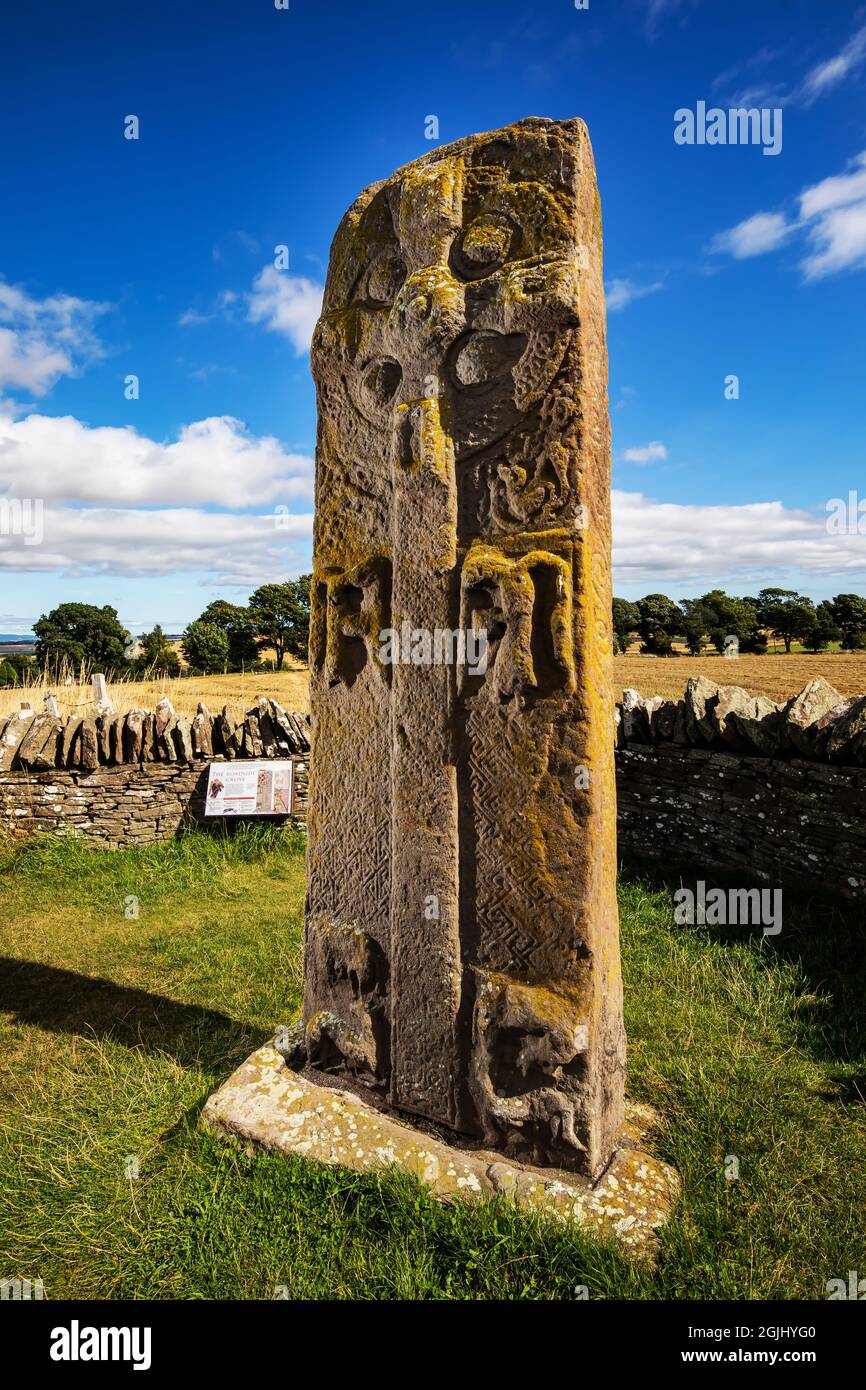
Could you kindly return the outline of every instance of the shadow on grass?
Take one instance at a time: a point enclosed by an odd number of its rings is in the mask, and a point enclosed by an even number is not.
[[[619,876],[621,884],[640,883],[652,890],[671,895],[671,930],[689,930],[723,946],[738,946],[749,940],[754,943],[762,966],[769,971],[782,960],[795,965],[802,980],[794,1023],[800,1045],[814,1060],[851,1064],[866,1060],[866,908],[821,889],[811,893],[787,888],[783,890],[781,932],[776,936],[763,936],[760,927],[705,924],[687,928],[673,926],[673,893],[681,886],[693,888],[699,878],[709,888],[772,888],[778,886],[745,875],[705,870],[694,864],[668,863],[664,867],[630,856],[620,864]],[[851,1090],[850,1101],[863,1101],[863,1077],[842,1076],[839,1084]]]
[[[15,1021],[61,1034],[72,1034],[109,1039],[127,1046],[170,1055],[183,1066],[222,1070],[232,1059],[245,1056],[263,1041],[260,1034],[239,1021],[217,1011],[179,1002],[158,994],[42,964],[0,956],[0,1009],[12,1015]]]

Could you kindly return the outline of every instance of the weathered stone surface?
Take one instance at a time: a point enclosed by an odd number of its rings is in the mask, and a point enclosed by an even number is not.
[[[96,720],[88,715],[82,720],[81,731],[81,767],[85,769],[96,769],[99,765],[99,736]]]
[[[230,713],[227,704],[216,721],[215,728],[219,733],[219,738],[225,757],[230,760],[234,759],[237,755],[236,730],[235,722]]]
[[[719,740],[736,749],[746,749],[751,746],[770,756],[777,754],[782,746],[781,717],[778,706],[766,697],[754,697],[741,687],[726,685],[718,687],[717,698],[706,701],[705,718]]]
[[[259,758],[263,756],[263,745],[259,729],[259,716],[258,709],[254,709],[247,712],[244,723],[244,729],[243,752],[246,757]]]
[[[830,730],[825,744],[827,756],[833,759],[861,763],[866,760],[866,694],[856,699],[837,717]]]
[[[716,736],[717,731],[713,723],[711,715],[712,708],[719,696],[719,686],[708,678],[700,676],[688,679],[684,700],[686,731],[691,742],[696,743],[706,742],[711,743]]]
[[[784,717],[784,731],[787,741],[802,754],[810,756],[814,751],[819,722],[842,703],[842,695],[821,676],[808,683],[800,693],[786,707]]]
[[[42,771],[56,766],[57,747],[61,726],[60,721],[48,714],[34,716],[17,750],[17,764],[26,771]]]
[[[172,730],[173,743],[179,761],[192,762],[194,756],[192,726],[192,722],[187,716],[178,716]]]
[[[207,708],[203,703],[199,703],[196,715],[192,722],[191,733],[194,756],[210,758],[214,754],[213,737],[213,720]]]
[[[76,744],[80,745],[80,732],[83,718],[73,716],[68,719],[64,727],[61,740],[60,752],[58,758],[58,765],[66,769],[76,760]]]
[[[26,715],[20,713],[11,717],[5,725],[0,743],[0,771],[6,770],[12,767],[19,748],[36,716],[32,714]]]
[[[253,1054],[205,1104],[201,1121],[207,1127],[227,1137],[333,1166],[340,1165],[362,1172],[391,1167],[415,1176],[443,1200],[492,1198],[500,1194],[558,1220],[573,1221],[600,1236],[614,1237],[638,1259],[652,1258],[657,1248],[657,1233],[679,1192],[679,1179],[673,1170],[642,1149],[654,1117],[647,1108],[629,1105],[612,1163],[596,1184],[570,1171],[543,1170],[508,1160],[499,1152],[452,1144],[412,1128],[371,1105],[350,1091],[315,1084],[308,1076],[292,1071],[273,1047],[266,1045]]]
[[[503,1151],[597,1175],[611,1159],[622,1123],[624,1056],[615,882],[608,421],[600,214],[591,147],[584,124],[533,119],[433,151],[360,195],[337,230],[312,357],[319,402],[311,635],[312,754],[305,1013],[313,1063],[363,1076],[398,1108],[487,1139]],[[440,659],[432,654],[436,632],[488,635],[485,669]],[[380,644],[388,628],[416,647],[396,661]]]
[[[632,688],[624,688],[621,706],[621,716],[623,735],[626,742],[636,741],[641,742],[647,741],[650,735],[650,721],[644,700],[639,691]]]
[[[144,755],[144,733],[147,716],[147,711],[140,709],[133,709],[127,713],[122,741],[123,755],[123,760],[131,763],[142,762]]]

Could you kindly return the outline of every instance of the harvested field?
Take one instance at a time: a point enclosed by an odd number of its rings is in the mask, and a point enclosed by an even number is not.
[[[703,675],[720,684],[737,685],[756,695],[764,695],[776,701],[782,701],[799,692],[810,681],[821,675],[839,690],[842,695],[866,694],[866,652],[834,652],[813,654],[742,655],[735,659],[705,653],[698,657],[685,654],[664,658],[629,653],[615,658],[615,698],[620,699],[624,687],[634,687],[644,695],[661,695],[669,699],[681,696],[689,677]]]
[[[822,675],[844,695],[866,694],[866,652],[744,656],[734,659],[705,654],[697,658],[684,653],[667,659],[631,653],[614,658],[615,698],[620,699],[624,687],[634,687],[644,695],[682,696],[689,676],[704,675],[721,684],[733,684],[780,701],[799,692],[810,680]],[[263,695],[275,699],[290,711],[310,711],[307,668],[288,657],[283,672],[236,673],[139,682],[121,682],[109,685],[109,693],[118,712],[138,706],[151,710],[161,695],[168,695],[178,713],[193,715],[200,700],[214,713],[227,703],[236,717]],[[53,688],[64,716],[90,703],[90,687],[85,681],[69,686],[41,683],[24,692],[19,688],[0,689],[0,715],[15,711],[26,694],[38,709],[45,691]]]

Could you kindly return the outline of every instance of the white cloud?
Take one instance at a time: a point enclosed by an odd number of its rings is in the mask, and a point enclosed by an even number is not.
[[[103,350],[94,332],[94,322],[110,305],[80,299],[66,294],[55,294],[39,301],[20,287],[0,281],[0,393],[10,387],[40,397],[51,389],[61,377],[74,375],[89,361],[101,355]]]
[[[801,221],[809,225],[808,233],[813,249],[800,264],[807,279],[815,279],[844,270],[866,266],[866,150],[849,163],[847,173],[830,177],[804,190],[799,197]]]
[[[43,515],[43,543],[29,546],[21,538],[5,536],[0,544],[0,572],[57,572],[67,576],[104,575],[155,577],[184,572],[207,573],[216,583],[257,584],[282,577],[295,566],[297,554],[308,553],[312,529],[312,513],[293,515],[242,515],[189,508],[144,509],[100,508],[71,508],[48,506]]]
[[[666,447],[661,441],[652,441],[645,446],[628,448],[624,452],[623,457],[627,462],[642,464],[665,460],[669,455]]]
[[[714,252],[725,252],[740,260],[763,254],[780,246],[790,235],[794,229],[782,213],[757,213],[728,230],[715,235],[709,249]]]
[[[701,506],[660,503],[637,492],[613,491],[613,554],[615,582],[718,581],[724,579],[780,576],[789,571],[817,576],[845,575],[850,582],[854,575],[862,576],[866,568],[862,536],[827,534],[827,515],[786,508],[778,501],[737,506]]]
[[[866,268],[866,151],[862,151],[849,164],[844,173],[831,176],[803,189],[798,196],[799,215],[790,221],[782,212],[759,213],[714,237],[710,245],[710,251],[727,253],[741,260],[777,249],[795,234],[805,235],[812,248],[799,263],[805,279],[813,280],[846,270]]]
[[[818,279],[843,270],[866,267],[866,200],[853,206],[836,209],[825,214],[810,234],[815,250],[800,263],[807,279]]]
[[[251,322],[262,323],[268,330],[279,333],[291,341],[298,355],[309,350],[314,328],[321,311],[323,286],[305,277],[292,275],[279,271],[273,266],[266,266],[255,279],[252,292],[248,298],[248,317]]]
[[[860,68],[866,60],[866,25],[854,33],[848,42],[839,53],[812,68],[803,81],[798,91],[797,95],[806,105],[810,105],[821,96],[844,80]]]
[[[641,285],[637,284],[627,279],[619,278],[609,282],[605,288],[607,308],[609,312],[619,311],[635,300],[641,299],[662,289],[664,284],[660,281]]]
[[[7,572],[58,572],[67,575],[165,575],[192,571],[209,574],[215,583],[260,583],[298,569],[298,558],[308,556],[312,527],[313,460],[305,455],[287,453],[276,438],[253,436],[233,417],[213,417],[184,426],[175,442],[155,441],[130,428],[91,428],[75,418],[32,414],[20,419],[0,414],[0,495],[42,501],[41,543],[31,544],[33,532],[0,536],[0,570]],[[307,506],[297,514],[286,509],[299,504]],[[251,515],[250,508],[268,509]]]
[[[191,326],[200,326],[208,323],[218,317],[230,317],[232,308],[240,300],[240,295],[233,290],[227,289],[220,292],[212,302],[209,308],[204,310],[197,310],[191,307],[182,313],[178,319],[178,325],[182,327]]]
[[[0,413],[0,494],[9,489],[46,500],[76,504],[109,503],[119,506],[213,506],[237,510],[313,497],[314,460],[306,455],[287,453],[276,437],[251,435],[241,422],[229,416],[215,416],[184,426],[175,442],[157,441],[138,433],[133,427],[91,427],[71,416],[53,417],[33,413],[18,420]]]
[[[306,277],[292,275],[268,264],[255,276],[250,293],[241,294],[232,290],[224,290],[204,309],[190,307],[179,316],[178,324],[183,327],[206,325],[218,317],[237,321],[239,309],[245,305],[247,322],[263,325],[267,330],[280,334],[291,342],[297,355],[305,354],[309,349],[315,325],[320,315],[324,290],[323,285]]]
[[[187,572],[207,577],[209,583],[254,585],[308,566],[313,517],[310,505],[296,514],[276,510],[280,505],[311,496],[312,459],[285,453],[276,439],[251,437],[237,421],[223,416],[186,426],[175,443],[154,442],[131,430],[91,429],[75,419],[32,416],[20,421],[2,420],[6,448],[0,446],[0,494],[44,499],[41,545],[14,535],[0,535],[2,592],[9,593],[9,576],[16,572],[51,572],[65,576],[162,576]],[[638,492],[614,492],[614,563],[617,582],[707,579],[802,572],[819,576],[864,574],[863,537],[828,535],[825,515],[785,508],[780,501],[740,506],[692,506],[658,502]],[[665,446],[653,440],[635,454],[662,458]]]

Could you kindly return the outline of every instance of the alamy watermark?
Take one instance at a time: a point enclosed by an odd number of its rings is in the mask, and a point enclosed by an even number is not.
[[[778,936],[782,929],[782,889],[708,888],[703,880],[699,880],[694,888],[680,887],[674,894],[674,920],[677,925],[716,925],[761,926],[763,936]]]
[[[378,658],[383,665],[464,665],[471,674],[484,675],[487,670],[488,641],[486,628],[477,630],[414,628],[405,620],[400,629],[389,628],[380,630]]]
[[[674,115],[674,141],[680,145],[762,145],[764,156],[781,154],[783,138],[783,112],[781,108],[708,108],[705,101],[699,100],[694,111],[689,108],[679,108]]]
[[[22,537],[25,545],[40,545],[44,538],[44,504],[41,498],[26,498],[0,497],[0,537],[17,536]]]
[[[43,1281],[40,1277],[34,1280],[16,1278],[0,1278],[0,1301],[15,1301],[44,1300],[45,1295]]]
[[[833,1278],[827,1281],[826,1286],[827,1297],[830,1301],[847,1300],[866,1301],[866,1278],[859,1278],[857,1270],[848,1270],[847,1280],[840,1278]]]
[[[849,490],[847,499],[839,498],[830,499],[825,505],[827,513],[826,529],[829,535],[866,535],[866,497],[860,498],[856,490]]]

